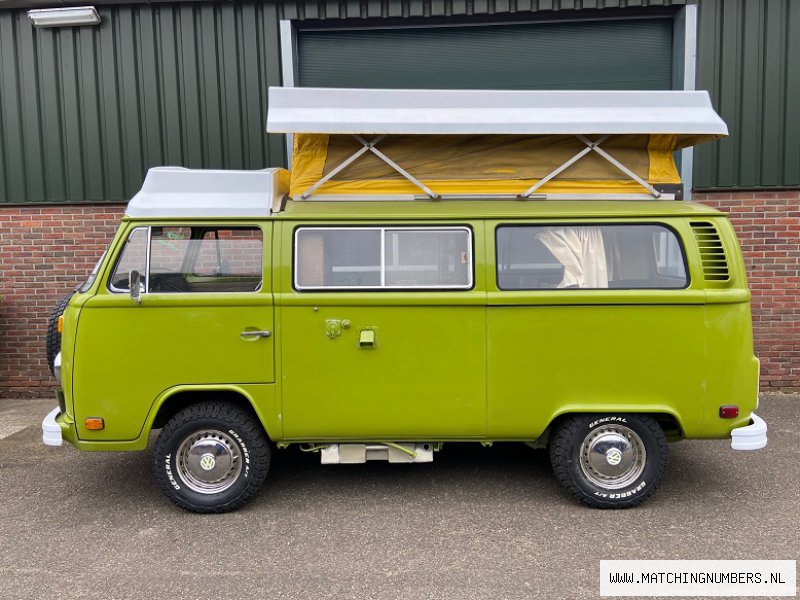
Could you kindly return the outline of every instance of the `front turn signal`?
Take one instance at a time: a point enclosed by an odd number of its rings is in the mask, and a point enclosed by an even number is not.
[[[57,331],[59,334],[62,333],[63,325],[63,315],[62,315],[58,317],[57,326]]]
[[[95,418],[91,417],[85,419],[84,425],[87,430],[100,430],[104,429],[104,420],[101,418]]]

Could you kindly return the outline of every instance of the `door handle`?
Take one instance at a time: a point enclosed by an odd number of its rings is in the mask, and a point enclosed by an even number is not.
[[[377,343],[376,330],[372,328],[364,328],[360,330],[358,345],[360,349],[374,349],[377,347]]]
[[[240,335],[243,337],[250,337],[267,338],[271,336],[271,331],[267,330],[261,330],[259,331],[242,331]]]

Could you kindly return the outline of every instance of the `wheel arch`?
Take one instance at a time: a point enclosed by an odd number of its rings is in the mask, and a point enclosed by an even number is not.
[[[553,432],[566,420],[575,415],[592,414],[603,415],[612,413],[648,416],[656,420],[669,442],[678,441],[685,438],[685,434],[679,416],[666,408],[657,410],[638,410],[627,407],[623,409],[606,409],[598,410],[595,406],[590,409],[570,409],[561,411],[553,416],[542,433],[536,440],[537,447],[548,445]]]
[[[238,407],[249,413],[261,424],[268,438],[273,440],[252,396],[245,390],[237,386],[224,385],[226,386],[177,386],[164,391],[154,403],[147,421],[145,433],[149,434],[153,429],[160,429],[176,414],[181,410],[191,405],[206,401],[212,401],[224,402]]]

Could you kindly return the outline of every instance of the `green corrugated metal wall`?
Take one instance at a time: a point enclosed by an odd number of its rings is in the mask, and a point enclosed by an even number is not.
[[[710,89],[714,105],[728,124],[731,136],[725,140],[697,147],[694,183],[696,188],[715,189],[775,187],[800,187],[800,28],[800,0],[701,0],[698,45],[697,85],[699,89]]]
[[[566,18],[576,18],[574,11],[581,10],[659,8],[683,5],[696,2],[693,0],[320,0],[316,1],[300,0],[284,0],[278,3],[281,16],[286,19],[309,19],[320,20],[329,19],[410,18],[476,16],[486,16],[516,13],[536,12],[550,15],[556,11],[563,11]]]
[[[662,7],[686,2],[663,0],[322,0],[315,2],[217,2],[170,4],[105,5],[98,7],[103,21],[100,27],[33,30],[23,9],[0,10],[0,202],[65,202],[127,199],[138,189],[147,166],[163,164],[224,168],[259,168],[284,162],[282,139],[264,134],[267,85],[280,85],[278,19],[355,19],[367,25],[370,18],[449,18],[536,11],[552,16],[557,9],[574,18],[582,10],[642,7]],[[800,1],[786,0],[701,0],[699,87],[707,87],[732,128],[732,139],[699,150],[695,182],[702,187],[800,186],[800,122],[792,117],[800,101]]]
[[[156,164],[214,168],[261,168],[285,161],[282,138],[265,135],[267,86],[280,83],[278,13],[274,5],[246,3],[234,4],[99,6],[102,26],[33,30],[25,11],[0,11],[0,202],[45,202],[123,200],[139,189],[146,169]]]

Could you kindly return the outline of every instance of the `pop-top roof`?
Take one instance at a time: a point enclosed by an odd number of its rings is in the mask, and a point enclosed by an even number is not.
[[[295,133],[291,179],[284,168],[253,171],[194,170],[174,167],[150,169],[141,190],[130,202],[126,213],[133,217],[265,217],[279,211],[287,193],[296,199],[350,199],[383,200],[421,197],[486,199],[490,198],[599,199],[673,198],[681,180],[672,158],[676,149],[727,135],[727,127],[713,109],[707,92],[659,91],[492,91],[470,90],[388,90],[297,88],[269,88],[268,132]]]
[[[149,169],[140,191],[132,198],[127,207],[126,214],[131,217],[265,217],[278,210],[283,199],[288,190],[288,171],[276,168],[250,171],[238,170],[202,170],[177,167],[158,167]]]
[[[553,135],[576,134],[669,134],[720,137],[728,134],[727,126],[713,109],[706,91],[571,91],[405,90],[270,87],[269,92],[269,108],[267,131],[279,133],[360,134],[513,134]]]
[[[674,199],[679,196],[681,180],[672,156],[676,150],[726,136],[728,128],[713,109],[707,92],[665,91],[569,91],[389,90],[316,88],[270,88],[267,131],[294,134],[290,195],[297,199],[358,198],[418,195],[429,198],[491,196],[526,198],[609,197]]]

